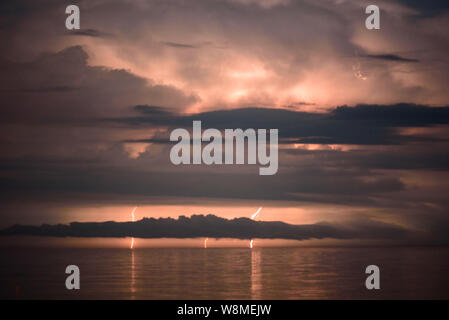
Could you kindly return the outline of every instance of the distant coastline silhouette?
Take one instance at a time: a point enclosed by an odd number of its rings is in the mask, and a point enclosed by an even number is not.
[[[101,222],[73,222],[67,225],[63,224],[52,225],[46,224],[39,226],[14,225],[0,231],[0,235],[6,236],[11,235],[24,235],[62,237],[125,237],[148,238],[193,238],[206,237],[210,238],[263,239],[285,239],[300,240],[329,238],[342,239],[404,238],[408,231],[396,225],[370,221],[357,224],[331,224],[326,222],[310,224],[295,225],[277,221],[256,221],[246,218],[225,219],[214,215],[194,215],[190,217],[180,216],[176,219],[170,218],[146,218],[133,222],[117,222],[113,221]]]

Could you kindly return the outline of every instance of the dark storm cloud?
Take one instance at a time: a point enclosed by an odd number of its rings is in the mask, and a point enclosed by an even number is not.
[[[200,237],[250,239],[256,238],[265,239],[281,239],[300,240],[329,238],[336,239],[403,239],[410,233],[405,229],[395,225],[370,221],[360,223],[338,224],[320,223],[304,225],[293,225],[280,222],[263,222],[251,220],[247,218],[238,218],[229,220],[211,215],[193,215],[190,219],[181,215],[178,219],[164,218],[145,218],[136,222],[126,222],[72,223],[68,225],[58,225],[24,226],[16,225],[0,231],[0,235],[26,235],[64,237],[127,237],[150,238],[195,238]]]
[[[388,148],[384,150],[354,150],[342,152],[335,150],[311,150],[287,149],[280,152],[298,156],[308,156],[319,162],[323,165],[339,165],[342,167],[347,167],[373,169],[398,170],[423,170],[427,169],[432,170],[449,171],[449,151],[446,147],[446,144],[437,144],[431,143],[430,145],[411,148],[404,147],[402,148],[398,147]]]
[[[449,5],[448,1],[444,0],[434,0],[430,1],[414,0],[399,0],[399,2],[404,4],[419,11],[421,15],[426,16],[433,16],[443,14],[449,12]]]
[[[94,29],[81,29],[79,30],[75,30],[68,32],[67,31],[67,35],[74,36],[85,36],[90,37],[99,38],[103,37],[104,38],[113,36],[111,34]]]
[[[0,78],[0,101],[2,105],[0,122],[14,123],[18,122],[35,123],[74,123],[78,121],[91,121],[97,118],[119,114],[130,100],[152,102],[165,107],[182,108],[194,102],[196,98],[170,86],[154,84],[149,80],[138,77],[124,70],[89,66],[87,62],[88,56],[82,47],[74,45],[59,52],[42,54],[34,60],[22,63],[8,60],[0,60],[2,71]]]
[[[402,57],[398,55],[392,54],[379,54],[375,55],[371,54],[365,54],[367,55],[363,55],[360,57],[375,59],[388,61],[399,62],[419,62],[419,60],[417,59],[408,58]]]
[[[341,106],[331,110],[326,113],[316,113],[278,109],[258,108],[250,108],[227,110],[220,110],[201,113],[185,116],[177,115],[171,112],[165,111],[159,107],[142,105],[136,106],[133,108],[141,113],[150,115],[150,117],[140,117],[123,119],[137,124],[139,123],[152,122],[164,124],[188,124],[193,119],[201,120],[207,123],[211,123],[211,127],[220,128],[228,128],[230,123],[233,127],[248,127],[252,124],[262,127],[270,126],[275,127],[297,123],[301,124],[306,121],[318,122],[321,121],[349,121],[370,123],[374,126],[382,127],[395,126],[426,126],[436,124],[449,124],[449,107],[434,107],[404,103],[392,105],[358,105],[353,107],[347,106]],[[238,122],[233,125],[229,119],[233,119]]]
[[[385,176],[373,176],[367,181],[353,172],[341,172],[329,173],[317,167],[306,167],[293,172],[279,173],[271,177],[259,176],[256,172],[240,173],[233,173],[230,166],[212,171],[199,171],[186,167],[166,172],[150,171],[140,165],[134,169],[111,167],[104,163],[100,168],[98,163],[79,160],[71,163],[34,161],[32,166],[28,158],[14,163],[6,162],[0,164],[2,169],[14,174],[13,178],[6,177],[0,181],[1,198],[5,200],[24,193],[31,198],[45,198],[52,194],[54,199],[61,198],[79,200],[87,200],[94,194],[97,200],[118,197],[174,197],[193,198],[265,200],[310,201],[316,194],[329,199],[321,201],[342,203],[349,202],[358,203],[370,200],[362,198],[374,194],[386,194],[402,190],[405,186],[397,178]]]
[[[197,45],[196,45],[180,43],[170,42],[162,42],[162,44],[169,47],[185,49],[195,49],[201,47]]]
[[[403,103],[402,104],[390,105],[360,105],[353,108],[346,106],[336,108],[333,112],[334,119],[338,120],[361,121],[368,123],[372,123],[378,126],[398,126],[402,127],[423,126],[427,126],[435,124],[445,124],[449,123],[449,107],[433,107]]]
[[[343,144],[374,145],[391,145],[412,142],[427,142],[446,141],[437,137],[407,136],[401,135],[397,128],[418,127],[425,127],[449,124],[449,107],[434,107],[410,104],[399,104],[395,105],[360,105],[353,107],[343,106],[333,109],[326,113],[312,113],[278,109],[272,109],[252,108],[214,111],[190,115],[180,115],[156,107],[140,105],[135,108],[142,116],[122,119],[109,120],[135,125],[159,125],[190,128],[193,120],[201,120],[203,128],[215,128],[219,129],[234,128],[279,128],[281,143]],[[145,142],[144,138],[134,142]],[[146,142],[158,142],[150,139]]]

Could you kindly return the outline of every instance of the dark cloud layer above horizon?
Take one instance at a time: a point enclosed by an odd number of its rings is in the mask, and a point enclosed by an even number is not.
[[[437,137],[404,136],[397,129],[409,127],[410,128],[449,124],[449,107],[433,107],[403,103],[395,105],[371,105],[343,106],[332,109],[325,113],[316,113],[264,108],[251,108],[213,111],[188,115],[176,114],[159,107],[140,105],[134,108],[141,116],[121,119],[107,119],[107,121],[123,123],[130,125],[153,125],[188,128],[192,126],[192,121],[197,120],[202,121],[202,128],[216,128],[222,130],[226,128],[281,128],[280,133],[281,143],[301,143],[379,145],[399,144],[410,142],[417,142],[448,141]],[[127,140],[127,142],[159,142],[148,138],[138,140]]]

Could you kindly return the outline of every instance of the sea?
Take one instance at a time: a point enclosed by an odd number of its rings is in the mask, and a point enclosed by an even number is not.
[[[449,247],[343,247],[339,248],[287,247],[221,248],[49,248],[0,248],[0,299],[292,299],[449,299]],[[365,287],[366,269],[370,265],[377,265],[380,271],[380,288],[369,290]],[[65,269],[69,265],[76,265],[80,272],[80,289],[68,290],[65,283],[68,276]]]

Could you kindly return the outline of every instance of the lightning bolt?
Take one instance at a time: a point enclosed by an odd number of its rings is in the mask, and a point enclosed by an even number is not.
[[[264,207],[260,207],[251,217],[251,220],[255,220],[255,219],[260,213],[263,208]],[[251,238],[249,245],[249,246],[252,250],[254,242]]]
[[[137,208],[138,207],[134,207],[131,213],[132,221],[133,222],[135,222],[135,212]]]
[[[134,207],[131,213],[132,222],[135,222],[135,212],[137,208],[138,207]],[[134,241],[134,237],[132,237],[131,240],[130,249],[133,249],[135,240]]]
[[[258,216],[260,212],[263,208],[264,207],[260,207],[251,217],[251,220],[253,220]]]

